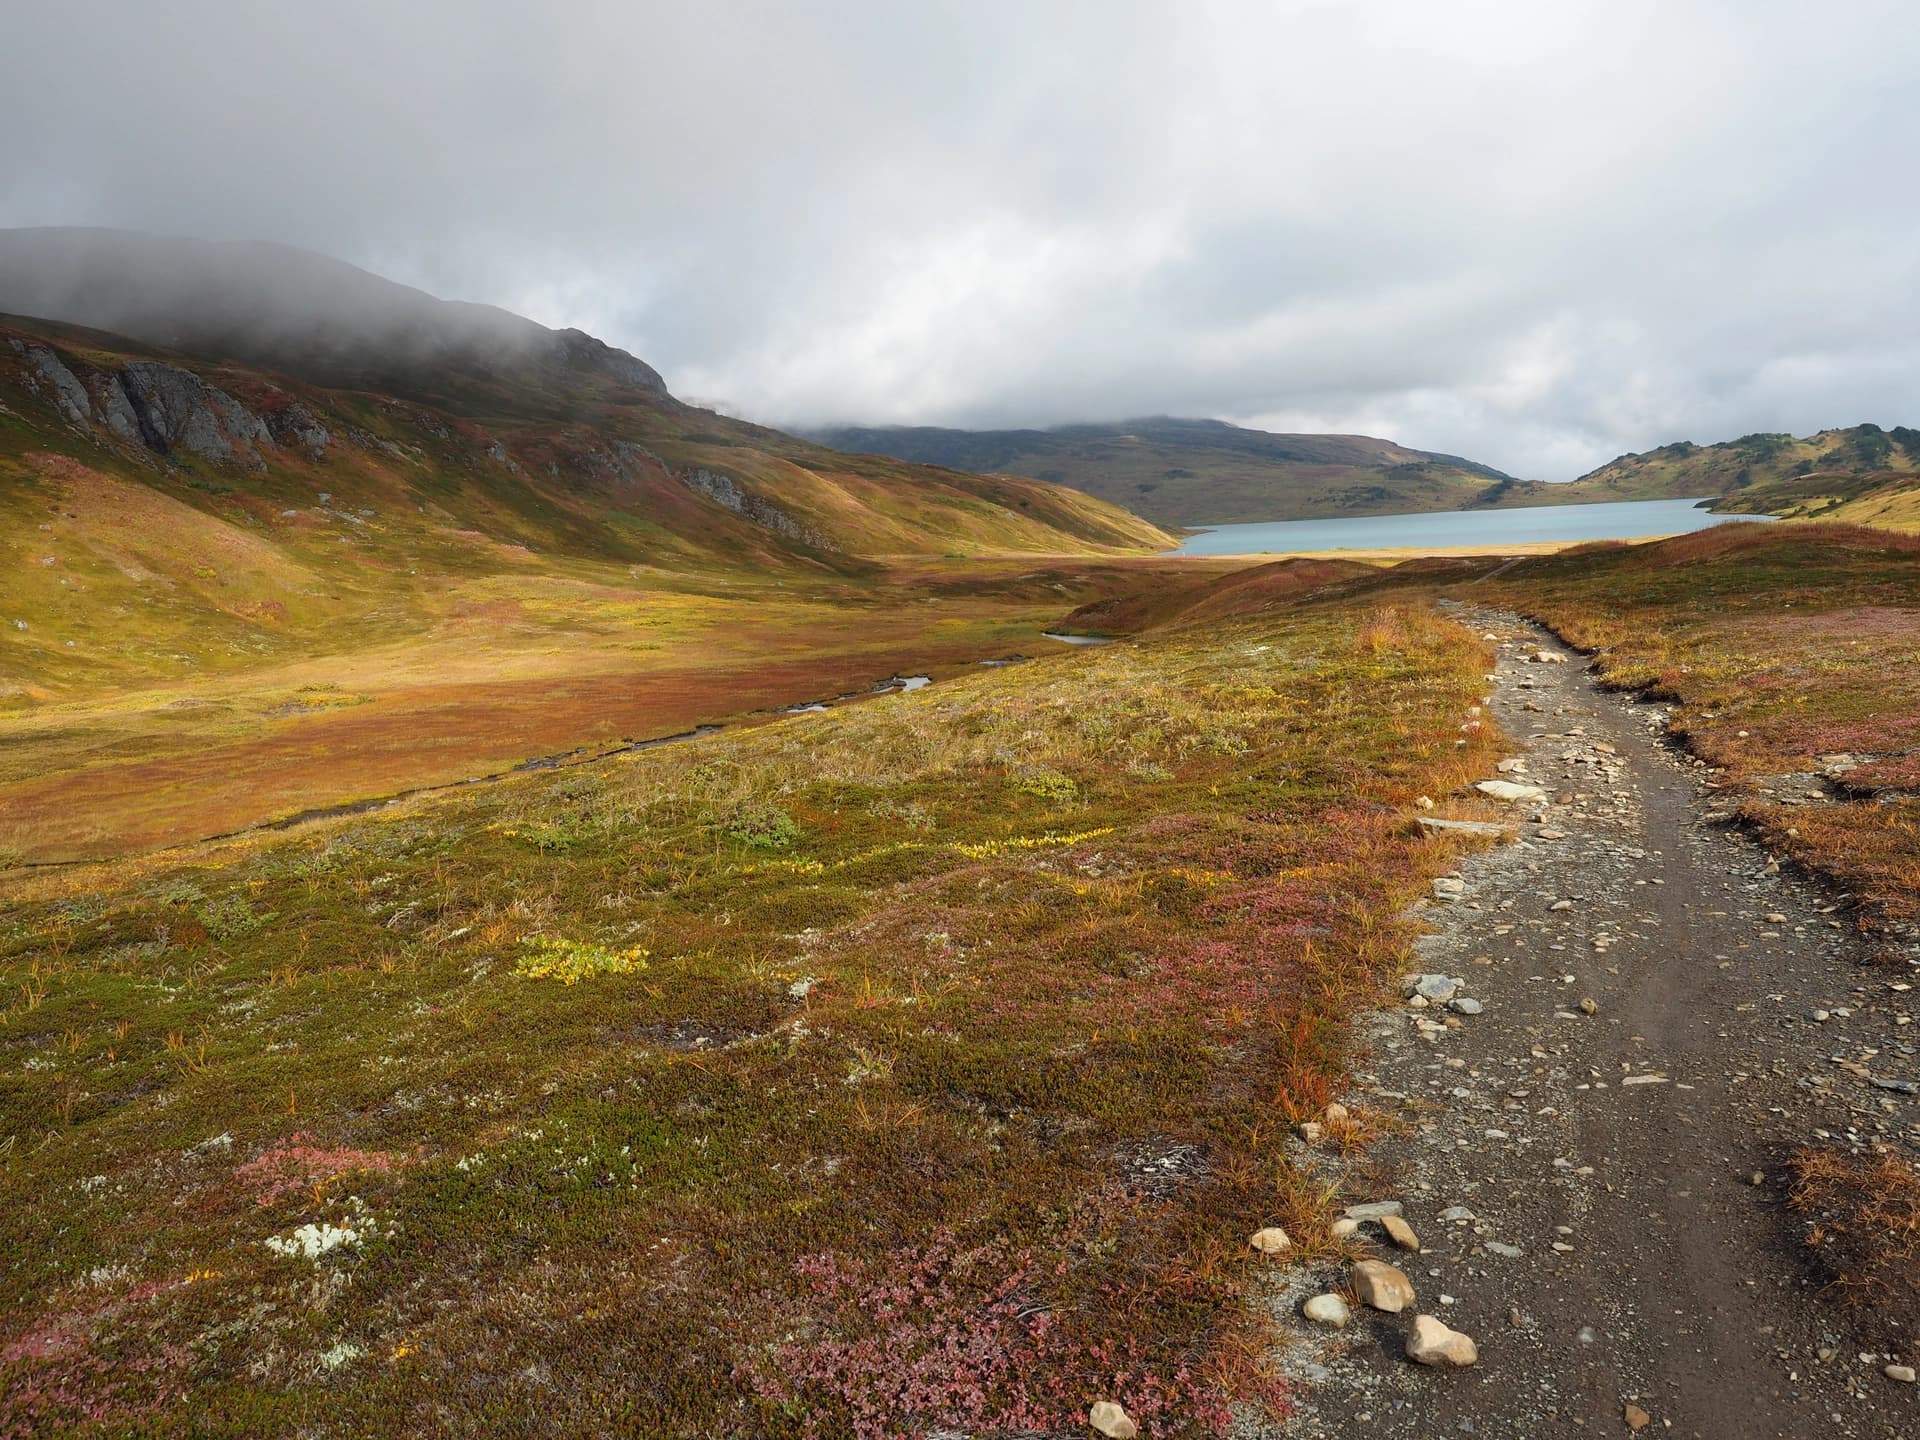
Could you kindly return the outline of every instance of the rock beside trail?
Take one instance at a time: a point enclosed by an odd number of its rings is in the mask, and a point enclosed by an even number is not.
[[[1302,1313],[1308,1320],[1337,1329],[1344,1328],[1351,1320],[1351,1309],[1340,1295],[1329,1292],[1314,1296],[1305,1302]]]
[[[1408,977],[1407,986],[1409,993],[1432,1002],[1444,1002],[1451,999],[1461,988],[1458,982],[1450,976],[1438,973],[1427,973]]]
[[[1415,1231],[1405,1219],[1396,1215],[1390,1215],[1382,1218],[1381,1224],[1396,1247],[1406,1251],[1418,1252],[1421,1248],[1421,1244]]]
[[[1098,1401],[1091,1406],[1087,1423],[1095,1432],[1112,1440],[1135,1440],[1139,1433],[1137,1424],[1119,1404],[1109,1401]]]
[[[1623,1420],[1630,1430],[1637,1431],[1645,1428],[1652,1421],[1649,1413],[1637,1405],[1628,1402],[1623,1408]]]
[[[1510,832],[1510,826],[1489,822],[1446,819],[1422,815],[1416,819],[1423,832],[1442,833],[1450,832],[1497,837]]]
[[[1354,1204],[1344,1207],[1343,1216],[1357,1221],[1378,1220],[1388,1216],[1401,1216],[1404,1212],[1402,1204],[1396,1200],[1389,1200]]]
[[[1529,800],[1545,800],[1549,792],[1539,786],[1522,784],[1504,780],[1487,780],[1476,783],[1475,789],[1493,798],[1513,803]]]
[[[1398,1313],[1414,1303],[1416,1296],[1412,1282],[1400,1269],[1385,1262],[1372,1260],[1359,1260],[1353,1265],[1351,1274],[1355,1294],[1362,1303],[1386,1313]]]
[[[1413,1331],[1406,1346],[1409,1358],[1421,1364],[1439,1367],[1465,1367],[1477,1362],[1477,1348],[1474,1341],[1465,1333],[1453,1330],[1433,1316],[1420,1315],[1415,1318]]]

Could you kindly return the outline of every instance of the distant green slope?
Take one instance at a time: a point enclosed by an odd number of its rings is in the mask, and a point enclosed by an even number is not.
[[[1800,438],[1784,433],[1758,433],[1704,447],[1683,441],[1643,453],[1622,455],[1559,490],[1570,500],[1643,500],[1691,497],[1729,497],[1818,475],[1863,476],[1877,472],[1920,469],[1920,431],[1897,426],[1887,431],[1872,423],[1826,431]],[[1771,506],[1736,507],[1721,504],[1714,509],[1771,510]]]
[[[1366,436],[1268,433],[1210,420],[1152,417],[1111,424],[1070,425],[1044,430],[973,431],[935,428],[837,428],[814,432],[813,437],[838,450],[879,454],[958,469],[1027,476],[1068,486],[1133,511],[1161,525],[1184,526],[1460,509],[1480,503],[1490,487],[1519,484],[1491,467]]]
[[[1809,474],[1752,485],[1722,499],[1711,507],[1717,513],[1771,514],[1784,518],[1856,524],[1910,532],[1920,532],[1920,472],[1877,471],[1854,474],[1818,471]]]

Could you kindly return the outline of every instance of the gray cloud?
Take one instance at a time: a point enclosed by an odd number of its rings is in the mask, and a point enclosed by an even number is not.
[[[1920,115],[1907,96],[1920,66],[1920,12],[1905,3],[1714,0],[1172,4],[1135,0],[818,0],[812,4],[415,1],[407,5],[18,0],[9,10],[0,74],[11,120],[0,167],[0,224],[94,223],[307,245],[447,296],[489,301],[602,335],[657,364],[677,391],[761,420],[1021,424],[1155,412],[1210,414],[1278,427],[1362,430],[1562,479],[1624,449],[1766,429],[1920,421]]]

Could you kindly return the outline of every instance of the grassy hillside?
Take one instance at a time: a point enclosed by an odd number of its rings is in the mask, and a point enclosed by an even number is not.
[[[1147,523],[1077,492],[1032,481],[941,472],[893,460],[856,458],[680,405],[670,395],[598,369],[567,380],[569,418],[553,419],[556,391],[537,392],[523,414],[504,385],[482,413],[457,414],[392,394],[336,389],[42,321],[0,321],[0,849],[58,858],[198,836],[305,808],[463,778],[551,752],[617,742],[1030,647],[1040,626],[1099,588],[1105,558],[1146,554],[1170,541]],[[895,565],[978,571],[982,583],[971,600],[885,584]],[[93,803],[69,803],[83,774]]]
[[[966,470],[1029,476],[1073,487],[1170,527],[1467,508],[1507,477],[1488,467],[1363,436],[1271,434],[1214,421],[1153,417],[1109,425],[1070,425],[1047,430],[971,431],[930,428],[843,428],[820,432],[817,437],[838,449],[883,454]]]
[[[1727,496],[1712,507],[1718,513],[1772,514],[1785,518],[1871,526],[1909,532],[1920,532],[1920,474],[1880,471],[1847,474],[1822,471],[1803,476],[1758,483]]]
[[[1887,431],[1871,423],[1848,428],[1824,431],[1805,437],[1763,433],[1705,446],[1680,441],[1645,453],[1623,455],[1562,488],[1562,494],[1582,500],[1633,500],[1728,496],[1737,499],[1750,491],[1793,482],[1818,474],[1852,477],[1896,469],[1920,470],[1920,431],[1897,426]]]

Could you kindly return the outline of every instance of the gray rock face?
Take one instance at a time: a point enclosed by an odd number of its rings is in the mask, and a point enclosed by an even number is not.
[[[227,394],[210,386],[191,372],[155,361],[131,361],[120,370],[118,380],[139,419],[141,432],[149,447],[165,455],[178,448],[205,459],[223,463],[239,463],[257,469],[266,467],[252,444],[272,442],[266,425]]]
[[[269,423],[191,371],[158,361],[133,360],[116,371],[96,371],[84,366],[86,382],[51,347],[14,340],[11,345],[50,391],[55,405],[68,422],[86,427],[99,423],[117,438],[166,457],[179,449],[209,461],[265,469],[255,445],[273,445],[275,436]],[[311,448],[323,447],[329,436],[309,409],[293,401],[283,413],[288,435]]]
[[[112,433],[128,443],[144,445],[146,441],[141,431],[140,420],[117,376],[105,374],[98,374],[92,377],[91,389],[102,421]]]
[[[74,424],[87,425],[91,418],[91,406],[85,387],[54,351],[43,346],[27,345],[15,340],[13,344],[17,352],[22,353],[40,377],[51,386],[56,404],[64,417]]]
[[[317,455],[324,452],[331,439],[330,433],[310,409],[298,401],[292,401],[285,406],[269,410],[264,417],[265,426],[273,442],[283,446],[303,448]]]
[[[797,542],[823,549],[832,549],[818,533],[769,502],[744,490],[733,478],[723,473],[704,469],[697,469],[678,476],[688,487],[749,520]]]
[[[229,395],[187,370],[157,362],[130,361],[115,378],[138,424],[139,436],[149,449],[166,456],[179,448],[203,459],[255,469],[267,468],[255,446],[274,444],[271,427]]]

